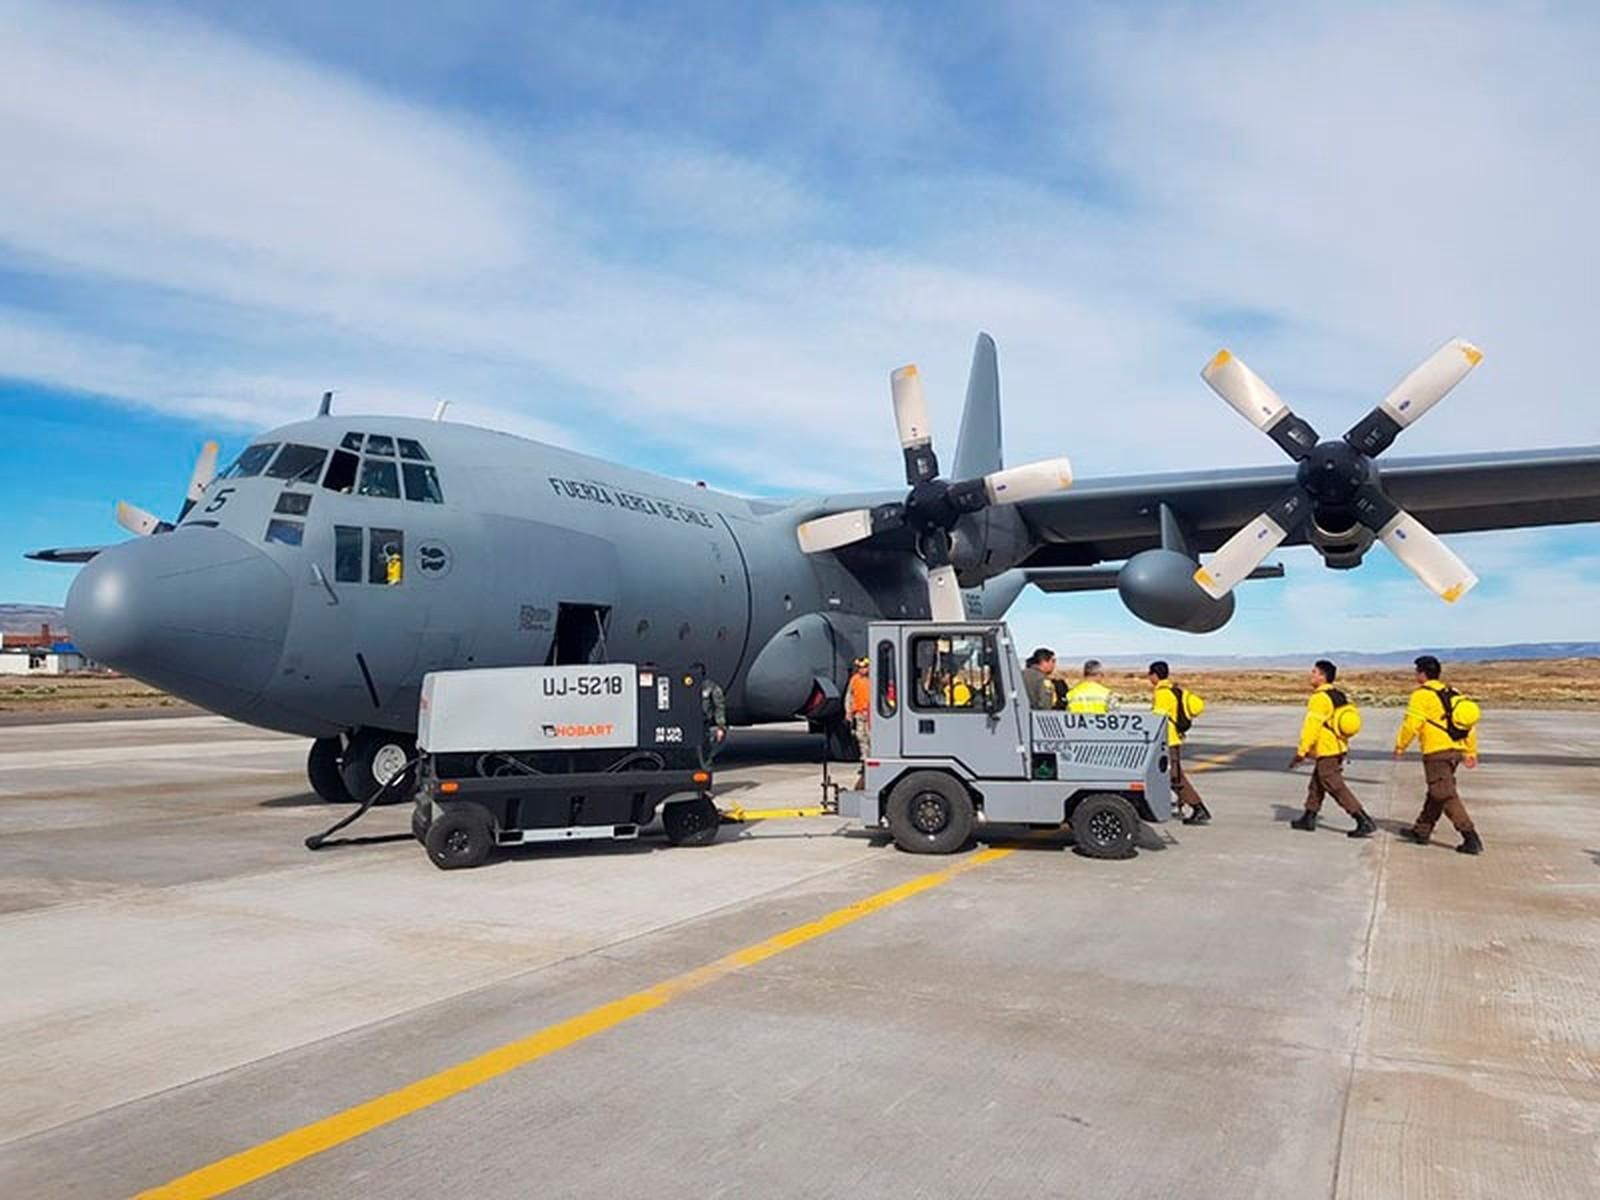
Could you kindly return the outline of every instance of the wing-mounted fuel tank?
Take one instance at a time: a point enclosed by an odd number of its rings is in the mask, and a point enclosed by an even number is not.
[[[825,720],[842,712],[843,686],[849,675],[853,659],[865,651],[867,618],[840,613],[807,613],[794,618],[775,633],[758,652],[746,675],[744,689],[745,701],[753,721],[780,720],[803,716],[812,721]]]

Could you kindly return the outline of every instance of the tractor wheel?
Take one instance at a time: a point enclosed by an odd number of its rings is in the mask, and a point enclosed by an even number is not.
[[[903,777],[890,791],[887,807],[889,829],[897,846],[908,853],[947,854],[959,850],[971,840],[976,820],[975,807],[968,789],[952,776],[939,771],[918,771]]]
[[[1072,812],[1070,823],[1078,848],[1086,856],[1102,859],[1123,859],[1134,856],[1140,825],[1139,816],[1131,803],[1121,796],[1109,794],[1096,794],[1083,798]]]
[[[453,805],[431,823],[426,835],[425,844],[429,858],[442,870],[470,868],[482,865],[494,847],[493,822],[487,811],[475,804]]]
[[[709,845],[715,840],[721,819],[720,812],[711,800],[703,798],[669,804],[662,810],[663,827],[669,842],[676,846],[698,846]]]

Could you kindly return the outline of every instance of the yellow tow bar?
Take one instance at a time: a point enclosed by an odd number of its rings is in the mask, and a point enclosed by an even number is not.
[[[765,820],[815,817],[828,814],[829,810],[820,805],[782,808],[758,809],[747,809],[740,805],[735,805],[729,808],[721,810],[721,823],[742,823]]]

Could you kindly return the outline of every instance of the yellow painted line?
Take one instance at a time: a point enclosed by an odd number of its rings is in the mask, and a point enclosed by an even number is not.
[[[1185,769],[1199,772],[1230,764],[1236,761],[1251,750],[1267,748],[1263,747],[1246,747],[1202,759],[1191,765],[1185,762]]]
[[[219,1196],[260,1179],[620,1025],[739,970],[760,963],[939,886],[967,872],[1013,853],[1010,849],[993,848],[974,853],[954,865],[922,875],[623,998],[602,1005],[479,1056],[208,1165],[140,1195],[134,1200],[196,1200]]]

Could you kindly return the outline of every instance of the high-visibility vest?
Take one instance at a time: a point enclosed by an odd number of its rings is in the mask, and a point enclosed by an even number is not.
[[[1070,712],[1079,713],[1108,713],[1111,693],[1109,688],[1095,680],[1085,679],[1074,685],[1067,693],[1067,707]]]

